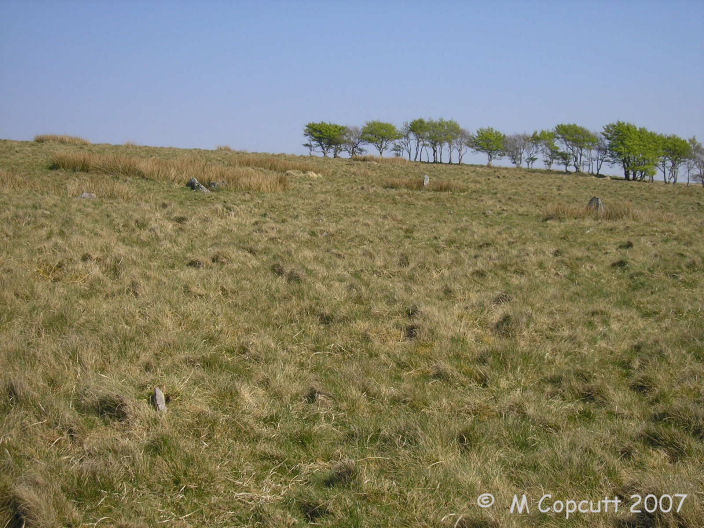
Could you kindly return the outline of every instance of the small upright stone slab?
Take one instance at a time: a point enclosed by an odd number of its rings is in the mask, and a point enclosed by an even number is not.
[[[596,197],[592,197],[588,203],[587,208],[588,210],[593,211],[600,213],[604,213],[604,206],[603,202],[600,198],[595,196]]]
[[[186,186],[195,191],[203,192],[207,193],[211,191],[208,189],[199,182],[198,181],[195,177],[193,177],[187,182]]]
[[[166,400],[164,394],[159,387],[156,387],[152,395],[151,400],[152,404],[157,412],[166,412]]]
[[[429,184],[429,177],[426,173],[426,175],[424,175],[423,184],[424,187],[427,187]]]

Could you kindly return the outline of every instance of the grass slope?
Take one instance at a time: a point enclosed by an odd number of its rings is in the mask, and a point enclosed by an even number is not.
[[[291,526],[312,523],[321,526],[490,527],[494,526],[699,527],[704,516],[704,316],[704,243],[702,237],[704,198],[701,187],[647,185],[538,171],[254,155],[222,149],[210,152],[142,147],[1,141],[0,150],[0,526]],[[252,167],[280,175],[290,169],[287,191],[192,193],[179,181],[48,169],[53,158],[79,153],[172,160],[197,158],[210,166]],[[575,514],[567,521],[558,514],[509,514],[511,497],[525,493],[535,502],[544,492],[563,499],[594,499],[639,493],[689,493],[679,514]],[[628,214],[598,218],[579,211],[594,194]],[[149,395],[159,385],[169,398],[167,414],[160,416],[149,406]],[[480,510],[475,500],[484,491],[496,495],[494,508]],[[434,192],[414,184],[428,173]],[[97,193],[97,200],[77,199],[83,190]]]

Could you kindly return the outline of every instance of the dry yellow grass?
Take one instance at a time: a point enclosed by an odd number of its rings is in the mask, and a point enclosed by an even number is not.
[[[363,163],[345,159],[297,158],[325,178],[291,177],[288,192],[203,195],[160,180],[109,174],[47,170],[47,160],[55,151],[87,151],[222,165],[236,153],[101,145],[87,147],[0,141],[0,265],[0,527],[138,527],[389,526],[450,527],[701,528],[704,515],[703,375],[704,246],[701,235],[704,196],[700,187],[641,184],[498,167]],[[618,514],[543,515],[535,510],[543,492],[564,500],[688,492],[682,511],[653,516],[620,509]],[[593,195],[602,198],[606,207],[629,202],[641,218],[610,222],[579,216],[543,222],[547,203],[584,207]],[[70,196],[92,180],[123,183],[135,191],[131,200],[78,200]],[[465,192],[438,193],[382,187],[387,179],[421,180],[426,173],[432,182],[453,182]],[[526,493],[531,501],[531,515],[510,514],[511,496]],[[170,399],[165,416],[150,407],[149,396],[158,385]],[[487,491],[496,495],[494,508],[479,509],[476,496]]]
[[[351,158],[355,161],[383,163],[386,164],[405,165],[411,163],[406,159],[402,157],[383,157],[372,155],[366,155],[362,156],[355,156]]]
[[[278,156],[264,156],[258,155],[240,154],[228,159],[228,162],[235,167],[243,167],[259,168],[269,170],[276,172],[284,173],[290,170],[305,172],[320,172],[320,168],[313,164],[298,160],[294,161]]]
[[[34,141],[40,143],[56,143],[76,145],[89,145],[90,141],[80,137],[65,135],[44,134],[42,135],[38,135],[34,137]]]
[[[590,218],[614,221],[627,219],[632,220],[639,220],[642,216],[639,212],[635,210],[630,202],[614,202],[606,204],[603,211],[599,211],[591,209],[586,206],[578,206],[565,204],[560,202],[550,204],[545,210],[544,215],[544,220],[563,219],[571,219]]]
[[[0,168],[0,184],[3,188],[13,191],[31,192],[48,195],[65,193],[70,197],[78,197],[84,192],[93,193],[102,199],[115,199],[126,200],[132,198],[135,194],[134,186],[125,181],[121,181],[112,176],[104,174],[89,176],[83,175],[70,179],[57,179],[51,180],[39,179]]]
[[[174,159],[148,158],[131,157],[118,154],[102,154],[80,151],[58,153],[52,156],[49,168],[75,171],[136,177],[161,181],[184,183],[193,177],[202,182],[224,182],[231,190],[247,190],[268,192],[285,190],[289,184],[285,174],[273,174],[255,170],[249,167],[230,167],[206,162],[190,156],[184,156]]]

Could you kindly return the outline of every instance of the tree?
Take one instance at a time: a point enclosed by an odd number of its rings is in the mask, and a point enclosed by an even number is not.
[[[506,136],[504,140],[504,152],[516,167],[521,167],[526,150],[527,149],[530,137],[526,134],[512,134]]]
[[[625,180],[637,180],[641,181],[647,176],[652,177],[655,173],[655,168],[660,158],[662,150],[662,140],[658,135],[644,128],[639,128],[630,123],[619,121],[604,126],[603,134],[608,144],[608,151],[609,161],[622,165]]]
[[[340,148],[344,141],[344,134],[346,127],[337,124],[325,122],[310,122],[305,126],[304,135],[308,141],[306,145],[311,151],[316,148],[320,150],[325,158],[332,148],[336,156]]]
[[[605,137],[600,133],[593,133],[597,139],[597,144],[593,148],[590,156],[594,163],[596,171],[595,174],[599,176],[603,163],[607,161],[609,156],[608,143]]]
[[[573,160],[572,155],[568,152],[558,150],[555,155],[555,161],[556,161],[562,164],[564,168],[564,172],[568,172],[569,167]]]
[[[463,157],[466,151],[466,149],[471,147],[471,143],[472,137],[471,133],[464,129],[460,129],[459,134],[455,138],[452,144],[452,148],[453,147],[457,153],[458,159],[458,164],[462,164]]]
[[[701,143],[697,141],[696,137],[692,137],[688,141],[690,148],[690,155],[686,161],[687,175],[687,185],[689,185],[692,178],[696,181],[699,179],[704,186],[704,179],[700,178],[704,175],[704,147]]]
[[[540,139],[537,132],[535,132],[527,138],[525,150],[524,154],[527,166],[530,169],[538,158],[537,156],[541,149],[541,144]]]
[[[534,132],[533,136],[534,136],[539,145],[540,150],[543,156],[543,163],[548,170],[551,170],[554,163],[558,161],[559,149],[556,144],[555,133],[551,130],[543,130],[539,132]]]
[[[361,128],[354,126],[347,126],[343,134],[343,140],[342,149],[351,157],[357,156],[363,154],[365,150],[362,147]]]
[[[383,156],[384,151],[388,149],[395,140],[399,139],[400,135],[399,132],[393,124],[379,121],[368,121],[363,127],[361,132],[363,141],[374,146],[378,151],[380,156]]]
[[[597,138],[587,129],[576,124],[558,124],[554,130],[557,141],[561,142],[565,149],[572,157],[572,163],[576,172],[581,172],[584,152],[594,147],[597,142]]]
[[[473,136],[472,145],[473,150],[487,154],[487,166],[490,167],[493,160],[499,158],[503,155],[504,143],[505,135],[499,131],[490,127],[478,129],[475,135]]]
[[[657,171],[656,167],[662,155],[662,141],[661,136],[640,126],[635,133],[634,137],[631,142],[631,146],[634,158],[633,159],[632,176],[639,181],[643,181],[647,176],[651,183]]]
[[[410,162],[411,158],[413,145],[412,144],[412,138],[408,122],[405,122],[399,132],[400,136],[393,148],[393,149],[397,156],[402,156],[405,152]]]
[[[410,122],[408,126],[409,132],[415,141],[414,161],[419,161],[419,154],[421,154],[421,149],[426,140],[428,125],[424,119],[419,118]]]
[[[619,121],[608,124],[603,127],[603,135],[608,143],[609,160],[622,166],[624,173],[624,177],[627,181],[631,179],[632,168],[635,162],[635,153],[633,145],[638,132],[637,127],[630,123]]]
[[[661,154],[660,163],[665,183],[671,182],[676,184],[678,179],[679,168],[687,159],[691,157],[691,146],[687,141],[675,135],[669,135],[667,136],[660,136],[660,140]]]
[[[440,126],[443,132],[444,142],[448,148],[448,163],[452,164],[452,158],[453,146],[462,132],[460,125],[454,120],[448,120],[440,119]],[[442,152],[441,150],[440,158],[440,162],[442,162]]]

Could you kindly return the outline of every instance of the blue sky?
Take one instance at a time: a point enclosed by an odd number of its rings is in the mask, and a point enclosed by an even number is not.
[[[0,138],[29,139],[40,133],[69,133],[100,142],[211,148],[223,144],[249,151],[304,153],[302,130],[307,121],[327,120],[357,126],[373,118],[400,124],[416,117],[453,118],[470,131],[488,125],[509,133],[552,127],[559,122],[576,122],[596,131],[613,120],[627,120],[657,131],[704,139],[704,1],[692,1],[371,2],[49,2],[0,0]]]

